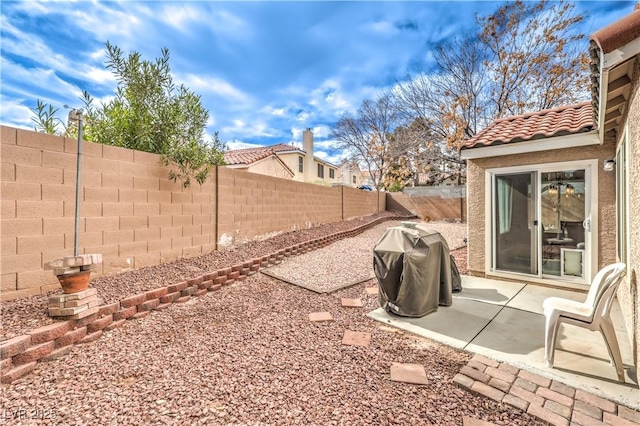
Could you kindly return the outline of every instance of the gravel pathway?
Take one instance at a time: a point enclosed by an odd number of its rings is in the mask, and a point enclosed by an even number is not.
[[[400,225],[402,221],[388,221],[372,228],[355,237],[338,241],[326,247],[289,259],[279,265],[271,267],[265,272],[269,275],[303,287],[319,293],[331,292],[374,277],[372,262],[372,252],[379,239],[387,228]],[[466,224],[458,224],[439,222],[431,222],[429,227],[441,233],[451,248],[458,247],[462,244],[466,230]]]
[[[452,378],[469,359],[469,354],[377,324],[364,315],[377,307],[376,297],[365,293],[364,287],[375,285],[375,280],[330,294],[318,294],[257,274],[246,280],[180,305],[175,305],[105,334],[96,342],[75,347],[68,356],[48,363],[40,363],[34,372],[2,388],[0,404],[6,417],[14,412],[56,419],[52,421],[37,421],[29,416],[24,423],[127,425],[168,424],[324,424],[343,425],[374,424],[461,425],[463,415],[504,425],[536,425],[542,423],[521,411],[469,393],[453,385]],[[422,386],[391,382],[388,374],[392,362],[416,363],[425,366],[429,384]],[[341,345],[344,330],[372,333],[371,343],[364,347]],[[307,314],[318,311],[330,311],[336,321],[325,323],[311,323]],[[342,308],[339,301],[343,297],[363,299],[365,308]]]

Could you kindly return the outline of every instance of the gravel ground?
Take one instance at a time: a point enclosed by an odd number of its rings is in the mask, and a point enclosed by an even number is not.
[[[274,424],[289,425],[428,424],[461,425],[463,415],[503,425],[538,425],[543,423],[518,410],[469,393],[453,385],[452,378],[469,359],[469,354],[385,326],[369,319],[364,315],[377,307],[376,296],[366,296],[364,287],[375,285],[374,280],[330,294],[318,294],[257,274],[246,280],[181,305],[173,305],[142,320],[129,322],[92,343],[75,347],[68,356],[48,363],[40,363],[34,373],[2,387],[0,403],[5,414],[27,412],[27,423],[40,423],[29,416],[56,417],[50,424],[142,425],[153,424]],[[422,386],[392,382],[388,379],[391,362],[419,363],[426,368],[429,384]],[[367,347],[343,346],[340,341],[345,330],[372,333],[371,343]],[[307,314],[318,311],[332,312],[335,322],[311,323]],[[341,308],[341,297],[362,298],[365,308]]]
[[[388,221],[372,228],[355,237],[338,241],[327,247],[297,256],[267,270],[268,274],[299,285],[320,293],[330,292],[374,277],[374,273],[372,265],[372,252],[379,239],[387,228],[400,225],[402,221]],[[456,242],[462,245],[466,230],[466,225],[440,222],[433,222],[428,225],[435,230],[441,233],[450,246],[456,246]]]
[[[374,279],[328,294],[319,294],[258,274],[240,282],[182,304],[177,304],[106,333],[96,342],[74,347],[68,356],[38,365],[34,372],[3,387],[0,396],[2,419],[12,424],[97,424],[101,425],[196,424],[320,424],[346,425],[371,424],[462,425],[463,415],[503,425],[537,425],[542,423],[519,410],[467,392],[453,385],[453,376],[469,361],[470,354],[394,329],[368,319],[365,314],[378,307],[376,295],[367,295],[364,288],[378,285]],[[280,249],[294,243],[354,226],[354,221],[308,230],[304,237],[284,235],[231,250],[92,281],[104,299],[111,300],[209,270]],[[422,386],[391,382],[388,373],[392,362],[418,363],[425,367],[430,384]],[[12,312],[7,328],[17,333],[39,321],[16,319],[35,306],[31,299],[4,303],[5,313]],[[365,347],[341,345],[344,330],[372,333],[371,343]],[[309,312],[331,311],[334,322],[310,323]],[[364,308],[341,308],[340,298],[362,298]],[[373,238],[389,225],[389,221],[350,240]],[[342,241],[319,250],[334,254],[334,262],[340,262]],[[458,261],[466,259],[466,248],[453,251]],[[295,257],[282,263],[297,262]]]
[[[105,303],[112,303],[134,294],[179,282],[224,267],[277,251],[286,247],[315,238],[350,229],[368,223],[381,217],[394,216],[392,211],[346,221],[329,223],[311,228],[284,233],[261,241],[254,241],[230,249],[212,252],[201,256],[138,269],[114,275],[92,279],[91,286],[97,289],[98,295]],[[28,297],[0,303],[0,316],[2,320],[0,327],[0,341],[23,334],[32,329],[55,322],[47,315],[48,297],[57,294],[62,294],[62,290],[56,290],[45,295]],[[450,241],[463,241],[465,224],[429,223],[433,228],[440,231],[450,243],[451,248],[456,245]],[[462,274],[466,267],[466,247],[453,253]],[[378,226],[383,229],[390,225],[388,221]],[[334,247],[337,242],[328,247]]]

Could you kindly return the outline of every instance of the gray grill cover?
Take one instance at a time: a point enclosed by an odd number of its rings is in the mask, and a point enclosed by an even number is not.
[[[379,283],[379,305],[392,314],[409,317],[421,317],[437,310],[439,305],[448,306],[452,305],[452,285],[451,262],[448,244],[441,234],[428,228],[425,224],[411,224],[411,226],[400,226],[388,228],[375,246],[373,263],[374,271]]]

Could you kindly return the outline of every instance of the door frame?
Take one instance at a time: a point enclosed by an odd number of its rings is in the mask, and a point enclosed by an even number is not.
[[[527,165],[491,168],[485,170],[485,275],[522,280],[544,284],[560,285],[570,288],[577,288],[584,289],[584,285],[589,285],[598,268],[598,246],[599,238],[598,217],[599,213],[598,204],[598,171],[599,161],[595,159],[560,162],[540,163]],[[538,275],[534,275],[514,272],[498,271],[494,269],[495,259],[495,253],[493,241],[494,219],[493,215],[494,197],[493,189],[494,185],[494,176],[500,174],[536,172],[536,179],[535,188],[540,188],[541,174],[549,171],[572,170],[585,169],[585,217],[590,220],[590,231],[587,235],[591,236],[587,247],[584,283],[578,283],[573,280],[563,280],[560,276],[552,278],[542,278],[542,269],[538,267]],[[538,230],[536,234],[537,254],[538,262],[541,261],[541,247],[540,242],[542,225],[540,225],[541,215],[540,191],[536,189],[536,218],[538,222]]]

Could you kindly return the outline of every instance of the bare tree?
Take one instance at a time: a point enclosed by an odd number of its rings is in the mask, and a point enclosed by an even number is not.
[[[465,170],[457,151],[461,143],[491,123],[496,118],[573,103],[587,97],[588,59],[580,42],[584,37],[577,32],[577,26],[585,17],[576,13],[574,4],[563,1],[551,3],[543,0],[535,3],[519,1],[508,3],[489,16],[477,18],[480,32],[477,36],[455,39],[435,47],[434,56],[439,67],[436,72],[419,74],[397,84],[393,93],[405,123],[402,138],[423,137],[422,150],[425,154],[420,167],[429,171],[429,181],[438,182],[450,176],[464,176]]]
[[[479,39],[493,55],[485,64],[493,83],[489,92],[491,102],[491,115],[496,118],[569,104],[586,98],[588,94],[588,69],[589,63],[586,50],[579,42],[586,37],[579,32],[578,26],[584,19],[584,15],[575,12],[575,3],[564,1],[555,2],[541,1],[535,3],[520,1],[506,3],[490,16],[476,18],[481,28]]]
[[[339,143],[341,149],[349,154],[351,158],[367,168],[377,190],[381,189],[383,185],[383,179],[393,164],[393,156],[391,139],[393,130],[399,122],[399,117],[391,95],[386,93],[381,95],[375,100],[368,99],[363,101],[356,115],[347,114],[340,119],[333,130],[332,135]]]

